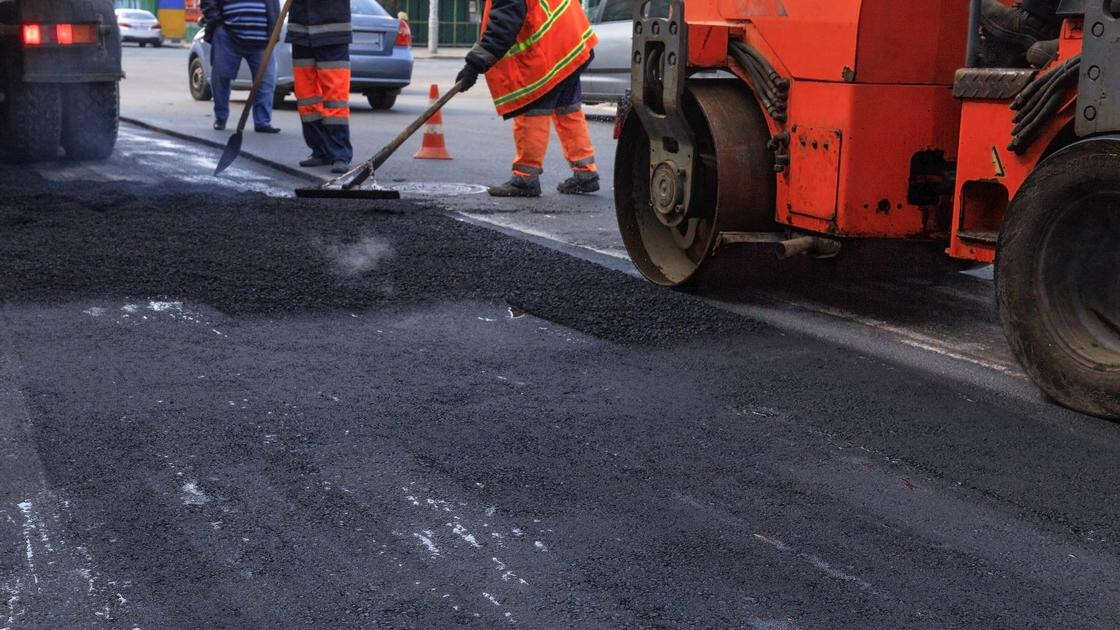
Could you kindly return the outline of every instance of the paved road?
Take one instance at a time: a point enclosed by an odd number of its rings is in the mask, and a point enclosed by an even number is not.
[[[483,193],[484,187],[507,180],[514,155],[511,125],[496,114],[484,83],[474,89],[457,97],[444,108],[444,130],[453,161],[416,160],[411,157],[420,146],[421,133],[410,140],[376,173],[380,184],[402,186],[407,193],[430,187],[444,207],[466,210],[483,220],[527,227],[538,234],[563,235],[579,244],[621,255],[611,202],[614,153],[611,123],[591,122],[590,126],[605,189],[599,196],[575,197],[559,195],[553,187],[570,173],[554,133],[543,176],[549,211],[543,212],[539,201],[493,199]],[[122,83],[122,111],[125,116],[183,133],[224,143],[231,132],[213,131],[212,103],[192,101],[187,88],[188,48],[124,48],[124,66],[129,78]],[[434,83],[445,89],[451,85],[463,62],[452,59],[417,59],[412,85],[404,90],[392,111],[373,111],[360,93],[352,97],[352,137],[356,155],[368,159],[428,107],[428,87]],[[292,101],[286,109],[275,112],[276,124],[284,130],[279,136],[246,133],[244,149],[280,163],[294,165],[308,153],[300,135],[298,114]],[[308,171],[321,177],[330,175],[323,168]],[[235,98],[243,99],[245,92],[234,92]],[[235,101],[236,108],[244,101]]]
[[[796,283],[780,282],[746,291],[736,289],[707,294],[723,306],[834,341],[841,341],[860,348],[878,347],[880,338],[920,347],[950,360],[948,371],[961,359],[987,370],[1017,375],[1021,383],[1026,382],[1004,341],[992,304],[992,284],[983,278],[945,274],[876,280],[826,277],[822,282],[802,274]],[[591,123],[605,188],[599,195],[575,198],[549,193],[544,200],[496,200],[479,193],[482,184],[494,181],[494,171],[502,171],[510,149],[509,125],[495,114],[483,86],[455,99],[448,107],[445,127],[454,162],[414,160],[410,158],[420,140],[414,138],[380,172],[381,182],[405,187],[405,194],[523,237],[530,235],[545,244],[566,246],[566,251],[623,270],[631,269],[617,230],[611,192],[614,143],[607,123]],[[124,57],[129,79],[123,83],[123,110],[128,116],[191,136],[224,143],[228,133],[213,132],[210,104],[191,101],[186,88],[187,49],[144,49],[127,47]],[[360,96],[352,100],[354,133],[360,154],[372,153],[426,106],[428,84],[446,84],[460,66],[454,59],[421,59],[416,62],[413,85],[405,90],[393,112],[373,112]],[[298,133],[261,136],[249,132],[245,149],[286,164],[304,154]],[[553,144],[548,169],[557,178],[566,169],[558,147]],[[278,111],[278,124],[294,132],[299,126],[295,111]],[[893,254],[876,256],[899,269],[922,269],[922,262],[902,266]],[[879,354],[897,360],[889,343]],[[428,194],[417,195],[416,186],[425,187]],[[237,182],[236,172],[227,181]],[[845,270],[863,266],[858,262]]]
[[[240,192],[206,176],[213,153],[128,128],[112,164],[0,169],[0,617],[0,627],[498,627],[1116,627],[1120,622],[1117,485],[1120,427],[1042,403],[1018,378],[879,335],[854,344],[842,325],[825,329],[816,311],[762,310],[750,317],[698,296],[655,289],[631,276],[520,237],[511,237],[417,202],[316,204],[263,194],[290,186],[245,162],[237,177],[254,181],[259,192]],[[952,303],[953,281],[925,285],[935,301]],[[932,307],[909,306],[902,311],[915,319]]]

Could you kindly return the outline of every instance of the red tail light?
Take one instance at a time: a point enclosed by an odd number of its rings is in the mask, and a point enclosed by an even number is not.
[[[119,22],[118,25],[122,28],[131,28],[131,24],[129,23],[123,22]]]
[[[36,24],[26,24],[22,26],[22,40],[24,45],[29,46],[37,46],[42,44],[42,31],[40,25]]]
[[[56,24],[56,36],[57,42],[61,45],[70,45],[74,43],[74,39],[73,26],[70,24]]]
[[[161,28],[159,24],[155,24],[150,28],[153,30],[158,30]]]
[[[411,30],[408,22],[404,20],[399,20],[399,27],[397,37],[395,41],[395,45],[400,46],[411,46],[412,42]]]

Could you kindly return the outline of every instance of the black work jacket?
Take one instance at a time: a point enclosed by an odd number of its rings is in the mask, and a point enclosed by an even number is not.
[[[201,0],[199,7],[204,19],[205,41],[210,42],[214,32],[223,23],[223,10],[226,5],[237,0]],[[266,7],[269,33],[273,29],[279,16],[280,9],[279,0],[264,0]]]
[[[352,34],[350,0],[293,0],[288,21],[286,41],[298,46],[318,47],[351,43]]]

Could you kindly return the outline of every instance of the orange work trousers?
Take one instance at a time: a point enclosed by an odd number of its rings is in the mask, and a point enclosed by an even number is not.
[[[585,117],[579,104],[545,112],[532,110],[513,118],[513,134],[517,154],[513,166],[514,175],[526,179],[536,179],[543,171],[543,164],[549,142],[550,126],[555,125],[566,158],[573,171],[596,172],[595,155]]]
[[[331,161],[351,162],[353,155],[349,132],[349,103],[351,76],[348,44],[319,47],[292,46],[294,89],[305,140],[313,156]]]

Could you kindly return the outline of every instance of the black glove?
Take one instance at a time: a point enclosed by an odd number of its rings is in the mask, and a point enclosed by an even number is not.
[[[461,83],[461,92],[465,92],[475,85],[480,73],[469,61],[458,74],[456,77],[456,83]]]
[[[207,21],[204,26],[204,41],[208,43],[212,43],[213,37],[215,32],[221,25],[221,20],[214,20],[212,21]]]

